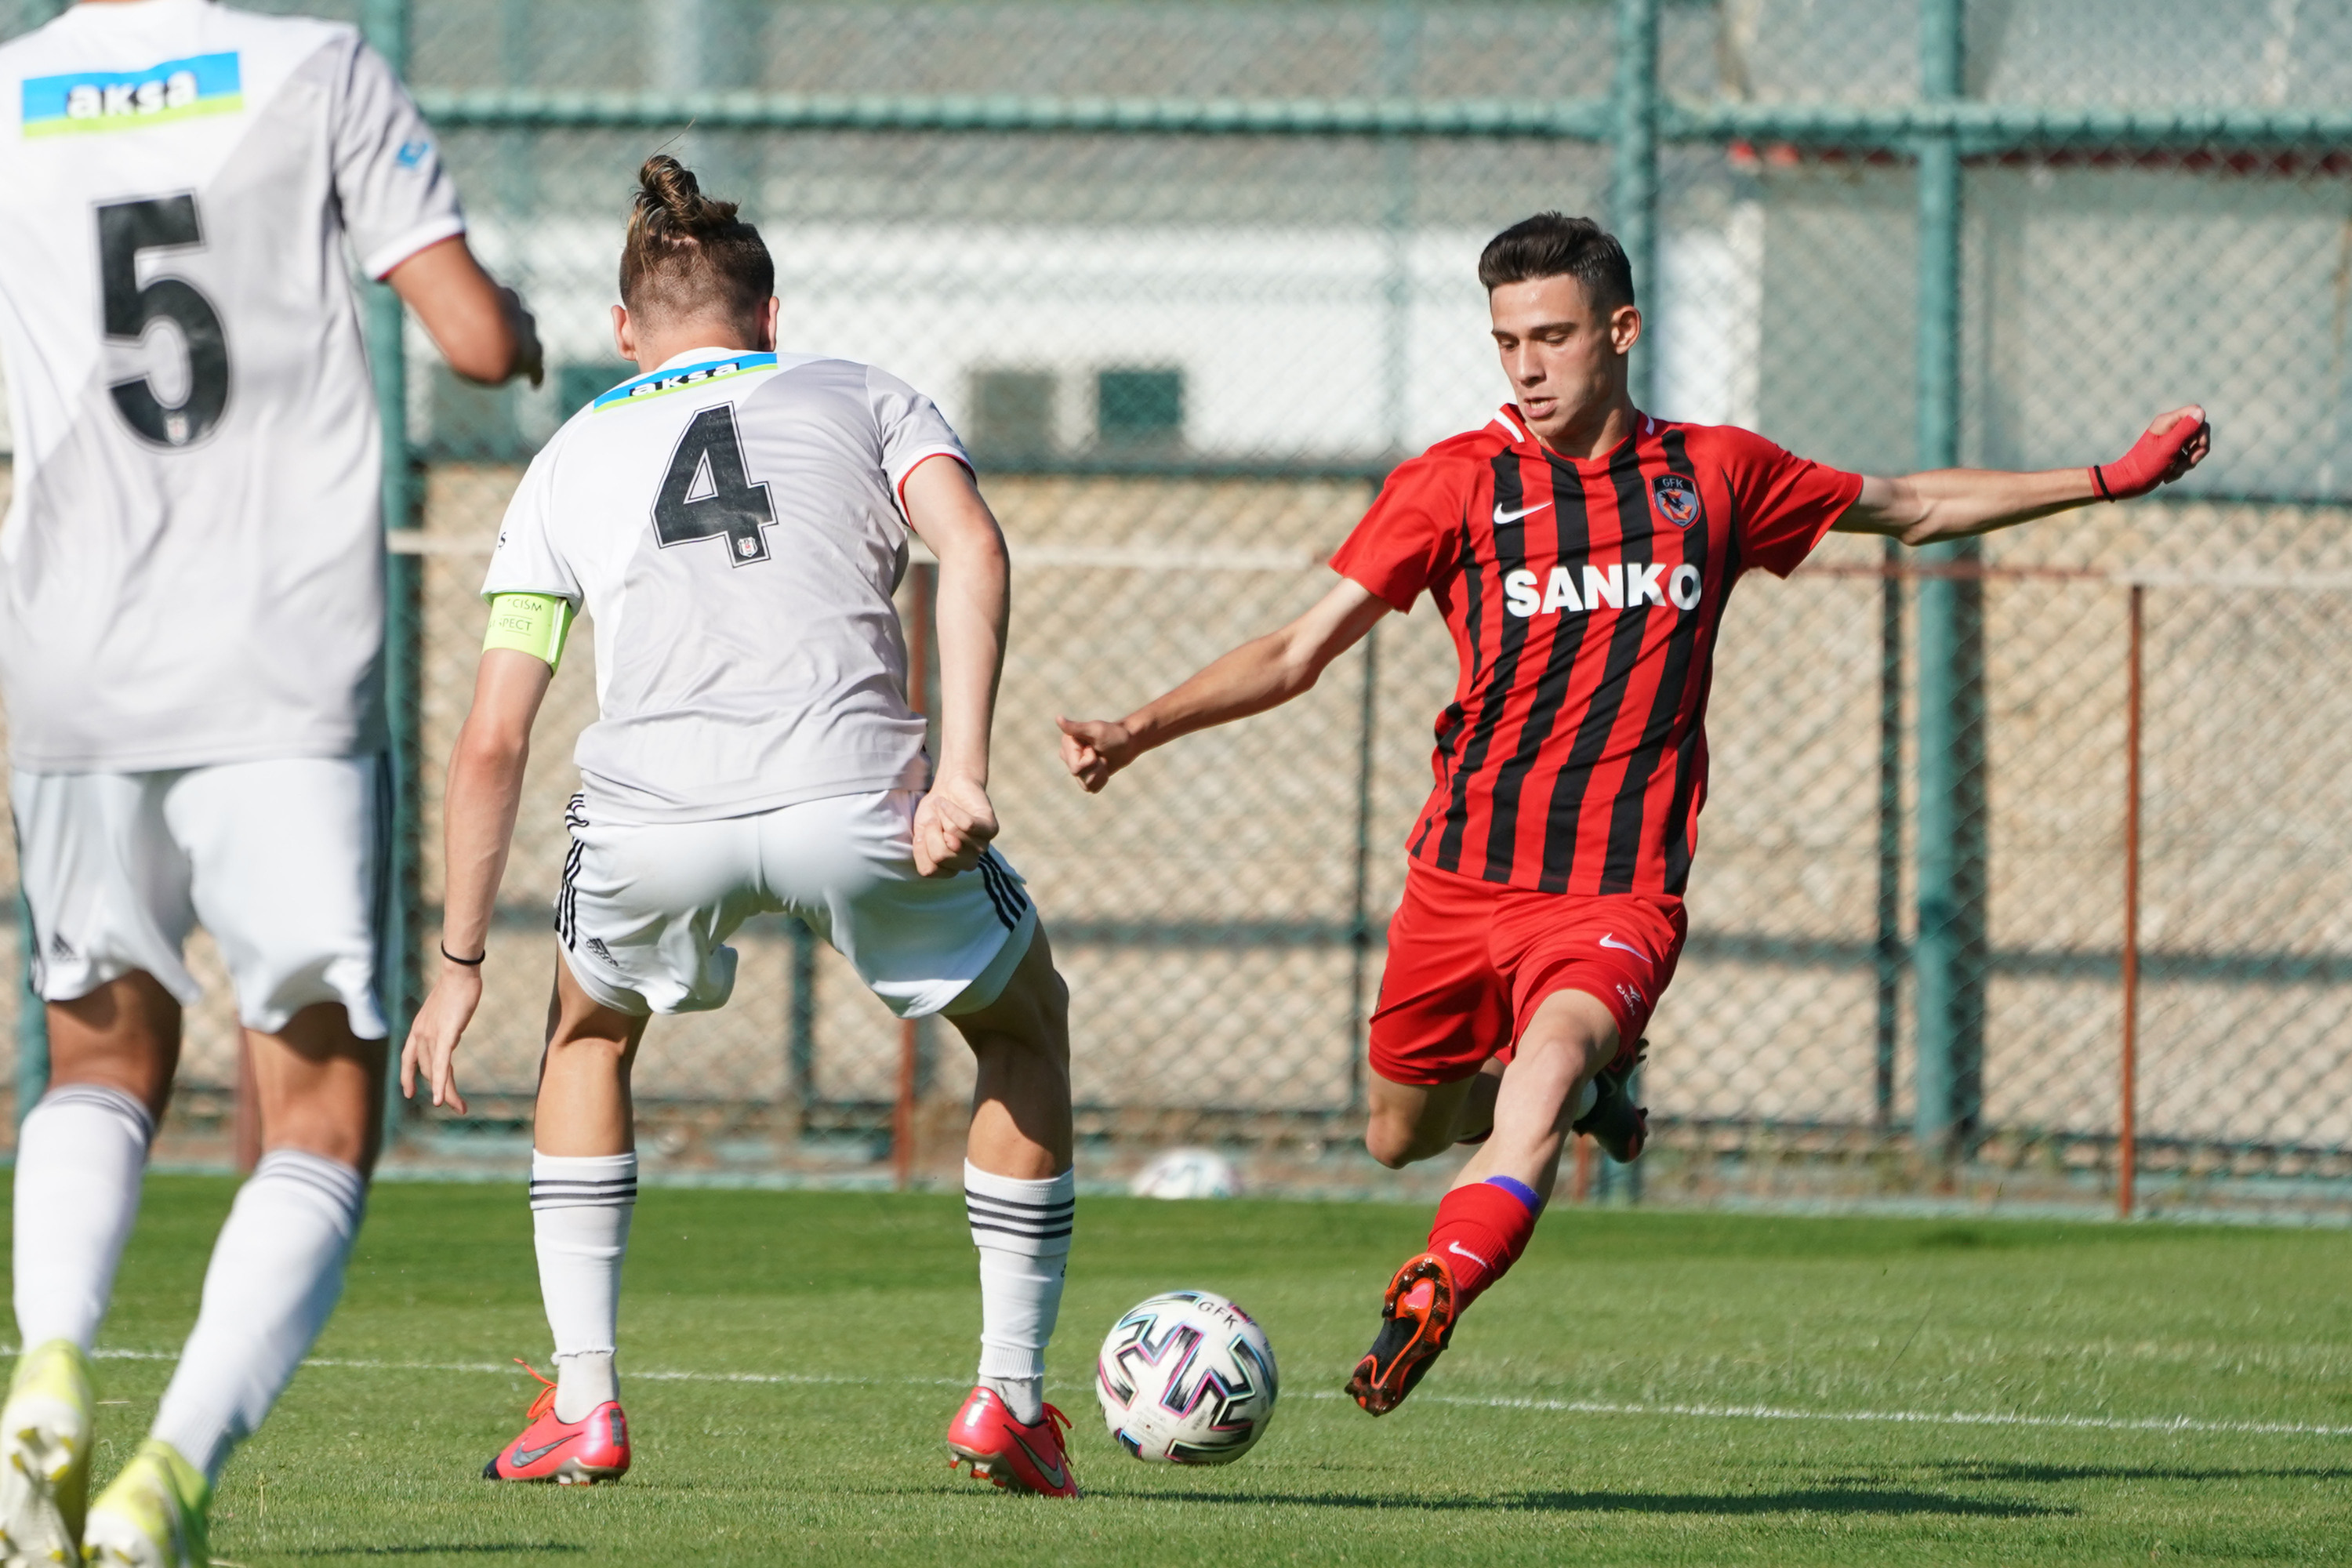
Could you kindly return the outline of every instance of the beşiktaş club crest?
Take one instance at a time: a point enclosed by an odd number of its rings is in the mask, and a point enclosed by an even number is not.
[[[1703,516],[1702,500],[1696,486],[1689,478],[1677,474],[1664,474],[1654,479],[1652,484],[1654,502],[1660,515],[1679,529],[1686,529]]]

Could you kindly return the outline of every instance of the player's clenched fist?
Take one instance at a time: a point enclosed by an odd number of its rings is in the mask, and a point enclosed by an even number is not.
[[[1087,793],[1100,793],[1113,774],[1133,759],[1132,739],[1125,726],[1115,721],[1073,721],[1059,717],[1057,723],[1062,731],[1061,756],[1069,773],[1080,782]]]
[[[917,807],[913,831],[913,856],[918,872],[927,878],[949,878],[973,868],[998,831],[998,821],[983,787],[960,778],[936,781]]]
[[[500,309],[515,343],[514,374],[527,377],[533,389],[541,386],[544,374],[544,356],[534,317],[516,290],[509,287],[501,287],[498,291]]]
[[[2092,482],[2102,499],[2113,501],[2137,497],[2180,478],[2205,458],[2210,449],[2211,428],[2202,407],[2193,405],[2158,416],[2123,458],[2091,468]]]

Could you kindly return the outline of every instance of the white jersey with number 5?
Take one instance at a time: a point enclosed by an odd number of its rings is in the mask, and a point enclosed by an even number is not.
[[[509,510],[483,592],[557,595],[584,608],[594,623],[600,720],[583,732],[574,753],[596,821],[656,823],[726,818],[838,795],[926,786],[925,721],[908,706],[908,652],[891,595],[908,562],[901,487],[917,464],[937,454],[967,462],[955,435],[932,402],[881,370],[841,359],[709,349],[691,351],[604,395],[568,422],[532,464]]]
[[[15,766],[42,772],[162,770],[246,760],[352,754],[382,747],[380,434],[351,272],[352,258],[373,277],[465,226],[429,130],[385,64],[346,26],[233,11],[203,0],[87,4],[0,49],[0,332],[16,444],[13,502],[0,539],[0,662]]]

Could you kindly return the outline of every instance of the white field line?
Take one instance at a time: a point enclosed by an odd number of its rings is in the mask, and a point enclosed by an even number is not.
[[[1766,1405],[1624,1403],[1518,1397],[1484,1397],[1422,1394],[1419,1402],[1457,1407],[1600,1415],[1746,1421],[1814,1421],[1833,1423],[2095,1430],[2099,1431],[2341,1437],[2352,1436],[2352,1426],[2200,1419],[2189,1416],[2127,1417],[1969,1412],[1819,1410]],[[814,1385],[966,1387],[960,1379],[653,1370],[629,1372],[632,1381],[795,1386]],[[310,1358],[304,1365],[344,1370],[516,1374],[515,1363],[396,1361],[351,1358]],[[101,1349],[92,1352],[95,1359],[152,1362],[176,1361],[178,1352]],[[1339,1391],[1314,1390],[1303,1396],[1319,1400],[1342,1398]],[[0,1353],[16,1354],[15,1347],[0,1347]]]

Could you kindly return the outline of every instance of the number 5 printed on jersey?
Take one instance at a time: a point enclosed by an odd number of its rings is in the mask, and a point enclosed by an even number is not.
[[[130,426],[143,440],[163,447],[185,447],[202,439],[219,423],[229,398],[230,365],[222,323],[212,303],[188,281],[165,274],[140,283],[138,259],[143,250],[201,247],[204,238],[194,197],[184,195],[105,205],[97,208],[104,335],[111,342],[136,345],[157,321],[170,321],[177,327],[188,361],[188,388],[178,405],[164,405],[146,374],[110,384],[112,401]]]
[[[732,405],[719,405],[697,413],[672,455],[653,513],[657,540],[663,548],[710,538],[725,538],[730,562],[738,566],[772,558],[763,530],[776,522],[766,483],[750,483]]]

